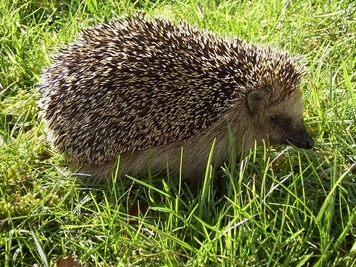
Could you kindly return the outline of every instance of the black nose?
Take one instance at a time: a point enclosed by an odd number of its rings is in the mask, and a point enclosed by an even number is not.
[[[310,136],[308,136],[305,140],[303,146],[303,148],[307,149],[311,149],[313,147],[314,143],[314,141],[312,137]]]

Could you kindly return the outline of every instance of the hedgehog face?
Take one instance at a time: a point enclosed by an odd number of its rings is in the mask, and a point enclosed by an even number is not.
[[[301,101],[301,92],[296,90],[286,101],[271,105],[269,102],[268,93],[259,90],[257,91],[252,91],[247,97],[247,106],[252,119],[254,131],[254,137],[258,143],[262,143],[263,139],[267,141],[271,144],[291,144],[299,148],[309,149],[313,147],[314,141],[307,131],[303,121],[303,105]]]

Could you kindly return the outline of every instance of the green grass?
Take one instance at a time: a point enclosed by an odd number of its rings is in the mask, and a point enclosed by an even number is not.
[[[0,266],[30,266],[36,263],[46,266],[52,265],[62,256],[78,258],[87,266],[356,266],[356,49],[356,4],[352,0],[306,1],[191,1],[139,1],[89,0],[37,1],[0,1]],[[290,52],[308,66],[310,75],[304,79],[302,86],[305,93],[305,120],[316,141],[316,146],[311,152],[291,148],[259,149],[245,155],[241,162],[235,162],[233,155],[224,168],[215,174],[222,186],[223,198],[216,198],[209,170],[203,183],[197,188],[170,179],[149,174],[143,181],[133,178],[109,182],[105,185],[87,185],[70,176],[64,158],[50,149],[44,130],[39,118],[36,103],[39,97],[36,87],[41,71],[50,61],[50,56],[57,48],[74,39],[80,29],[125,14],[143,11],[149,15],[164,15],[176,20],[182,20],[214,31],[222,35],[238,36],[251,42],[270,44]],[[136,217],[131,210],[135,202],[143,207]]]

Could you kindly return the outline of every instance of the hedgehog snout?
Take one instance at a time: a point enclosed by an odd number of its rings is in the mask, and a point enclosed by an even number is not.
[[[313,138],[309,135],[305,137],[303,145],[301,148],[307,149],[311,149],[313,147],[314,143],[314,142]]]
[[[314,145],[314,141],[312,137],[307,132],[302,135],[299,135],[300,137],[296,139],[295,138],[287,138],[287,142],[290,143],[295,146],[299,148],[306,149],[311,149]]]

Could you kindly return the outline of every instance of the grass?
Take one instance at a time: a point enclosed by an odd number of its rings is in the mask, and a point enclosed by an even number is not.
[[[28,266],[37,263],[43,266],[55,266],[55,262],[62,257],[78,258],[87,266],[356,266],[356,78],[356,51],[354,45],[356,37],[356,4],[352,0],[306,1],[191,1],[148,1],[76,0],[48,1],[15,0],[0,2],[0,262],[0,266]],[[238,36],[252,42],[272,45],[289,51],[309,67],[310,75],[303,80],[302,88],[305,93],[305,120],[317,143],[312,152],[292,148],[260,149],[247,153],[240,163],[232,156],[223,169],[214,174],[222,185],[223,197],[216,199],[209,168],[203,183],[197,188],[164,177],[148,174],[147,179],[141,180],[132,177],[122,180],[113,180],[104,185],[83,184],[70,175],[64,158],[51,150],[38,115],[36,84],[42,69],[50,63],[50,56],[57,48],[74,39],[80,29],[125,14],[143,11],[149,15],[164,15],[176,20],[182,20],[214,31],[222,35]],[[137,213],[131,209],[137,206]]]

